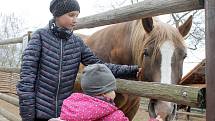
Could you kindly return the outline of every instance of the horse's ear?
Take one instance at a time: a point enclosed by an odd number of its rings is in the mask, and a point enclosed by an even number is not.
[[[193,16],[191,15],[185,22],[185,23],[178,27],[178,29],[182,36],[185,37],[188,33],[190,30],[191,29]]]
[[[153,21],[152,17],[148,17],[150,18],[143,18],[142,20],[142,24],[146,32],[149,33],[152,31],[154,26],[153,25]]]

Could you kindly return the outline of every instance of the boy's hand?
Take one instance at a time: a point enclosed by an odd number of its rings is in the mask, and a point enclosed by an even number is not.
[[[143,74],[144,76],[143,72],[143,69],[141,68],[139,68],[136,76],[139,81],[143,80]]]

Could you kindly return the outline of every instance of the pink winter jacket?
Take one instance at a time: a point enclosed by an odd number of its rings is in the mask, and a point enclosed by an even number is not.
[[[72,95],[63,101],[63,105],[62,105],[60,117],[62,120],[69,121],[129,121],[127,117],[126,118],[122,111],[118,110],[119,109],[115,106],[109,103],[104,101],[87,95],[80,93],[73,93]]]

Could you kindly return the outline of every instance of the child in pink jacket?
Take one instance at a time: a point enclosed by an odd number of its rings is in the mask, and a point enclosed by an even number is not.
[[[63,104],[61,110],[60,118],[56,119],[56,121],[128,121],[130,120],[126,117],[125,117],[124,113],[115,106],[114,102],[116,86],[116,80],[114,76],[108,67],[107,67],[103,64],[94,64],[88,66],[84,68],[83,74],[81,80],[81,87],[84,93],[85,94],[79,93],[74,93],[69,97],[63,101]],[[150,119],[150,121],[160,121],[155,119],[154,119]],[[54,119],[53,119],[49,121],[54,121]]]

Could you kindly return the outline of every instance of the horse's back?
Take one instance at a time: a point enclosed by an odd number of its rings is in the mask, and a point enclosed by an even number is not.
[[[130,35],[131,31],[130,26],[131,22],[126,22],[124,23],[123,23],[112,25],[99,31],[95,33],[86,40],[86,44],[90,47],[95,54],[104,61],[107,62],[109,62],[117,64],[130,64],[132,60],[131,60],[130,56],[131,54],[130,39]]]

